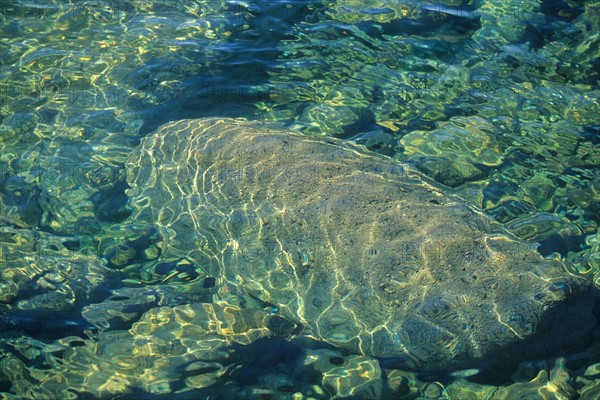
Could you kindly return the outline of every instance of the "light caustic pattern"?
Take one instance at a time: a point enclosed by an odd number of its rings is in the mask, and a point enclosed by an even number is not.
[[[278,314],[305,325],[307,334],[354,352],[380,357],[395,357],[402,367],[435,370],[468,366],[494,355],[541,350],[528,339],[536,336],[541,344],[568,336],[567,327],[577,323],[590,324],[589,281],[566,274],[560,261],[545,260],[528,245],[513,239],[499,225],[463,200],[445,192],[410,168],[336,139],[306,137],[257,123],[226,119],[183,120],[166,125],[144,140],[126,165],[135,222],[158,224],[165,239],[164,257],[187,258],[206,274],[215,277],[217,287],[227,287],[223,302],[231,292],[274,306]]]

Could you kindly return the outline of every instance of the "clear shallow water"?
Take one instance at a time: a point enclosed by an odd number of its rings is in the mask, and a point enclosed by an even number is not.
[[[543,256],[567,258],[577,271],[598,277],[600,243],[597,232],[600,189],[598,139],[598,4],[593,2],[553,2],[489,1],[456,9],[451,1],[435,10],[424,10],[419,2],[185,2],[28,2],[3,0],[0,4],[0,174],[3,265],[3,391],[22,397],[47,397],[79,381],[103,382],[108,397],[127,392],[117,378],[87,372],[67,384],[56,376],[48,381],[44,370],[60,370],[58,358],[90,337],[92,342],[103,342],[90,320],[99,324],[97,315],[115,310],[111,328],[126,329],[157,301],[169,306],[168,284],[160,301],[139,293],[123,295],[132,301],[105,301],[109,288],[161,282],[167,277],[186,280],[185,268],[150,264],[158,248],[156,232],[125,230],[121,223],[129,218],[123,164],[140,139],[165,122],[191,117],[230,116],[279,122],[307,135],[332,135],[367,145],[370,149],[412,164],[475,203],[522,238],[538,243]],[[459,377],[431,377],[395,370],[382,370],[376,361],[322,350],[309,357],[320,373],[307,374],[297,348],[281,342],[273,360],[265,360],[258,345],[240,363],[242,373],[210,387],[212,392],[227,391],[245,399],[264,395],[282,399],[302,392],[304,397],[371,396],[396,390],[395,397],[515,398],[516,393],[555,398],[592,398],[598,390],[598,355],[592,344],[566,358],[525,363],[503,383],[474,384]],[[160,395],[175,390],[175,385],[148,378],[154,384],[139,390]],[[87,354],[96,363],[119,354],[119,345]],[[52,271],[67,255],[72,273],[64,277]],[[205,387],[218,373],[210,371],[198,377],[194,387]],[[72,362],[85,364],[80,353]]]

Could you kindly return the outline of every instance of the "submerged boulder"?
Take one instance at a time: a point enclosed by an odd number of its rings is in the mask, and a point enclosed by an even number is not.
[[[534,356],[579,337],[593,324],[590,281],[567,273],[561,261],[544,259],[529,244],[512,238],[508,232],[472,205],[443,190],[415,170],[355,145],[335,139],[307,137],[259,123],[229,119],[182,120],[164,125],[153,135],[145,137],[126,165],[134,222],[156,224],[164,238],[163,258],[187,259],[204,275],[214,278],[219,301],[256,307],[304,326],[304,335],[359,354],[389,359],[397,366],[409,369],[433,371],[473,367],[492,359]],[[260,328],[240,325],[220,333],[235,342],[242,332]]]

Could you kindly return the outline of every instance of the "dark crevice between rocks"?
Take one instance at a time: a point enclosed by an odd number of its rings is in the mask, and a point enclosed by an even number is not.
[[[42,216],[42,210],[39,200],[41,191],[38,186],[32,183],[28,183],[21,177],[14,175],[0,177],[0,203],[6,210],[17,210],[14,216],[6,215],[2,216],[2,220],[19,228],[30,228],[38,225]]]
[[[540,246],[536,249],[542,256],[547,257],[554,253],[558,253],[562,256],[566,258],[570,251],[577,252],[581,251],[585,244],[585,238],[587,237],[582,235],[578,236],[563,236],[559,234],[554,234],[539,242]]]
[[[132,210],[127,206],[128,198],[124,191],[130,187],[124,182],[120,182],[109,189],[102,190],[94,194],[90,199],[95,207],[94,213],[96,218],[100,221],[105,222],[121,222],[131,216]]]

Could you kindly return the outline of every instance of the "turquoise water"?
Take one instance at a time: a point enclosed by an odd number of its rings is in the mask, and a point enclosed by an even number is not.
[[[259,342],[237,353],[233,370],[223,362],[188,365],[184,356],[168,358],[146,369],[145,384],[130,385],[131,377],[111,373],[113,361],[134,373],[136,361],[120,358],[130,344],[118,337],[146,312],[192,302],[172,295],[169,284],[186,281],[193,273],[183,265],[152,264],[160,252],[160,235],[150,228],[125,228],[131,213],[126,192],[124,163],[142,138],[164,123],[186,118],[235,117],[278,123],[305,135],[332,136],[362,144],[374,151],[410,164],[477,206],[521,238],[535,244],[543,257],[567,259],[573,272],[588,276],[600,289],[600,173],[598,80],[600,7],[599,2],[494,0],[473,2],[341,1],[0,1],[0,211],[1,287],[0,390],[9,398],[73,398],[97,398],[202,398],[209,395],[230,398],[495,398],[597,398],[600,388],[600,355],[597,334],[568,351],[553,352],[548,359],[525,361],[495,377],[477,378],[478,370],[428,374],[391,369],[375,360],[330,349],[307,349],[285,341]],[[138,290],[162,283],[161,289]],[[210,301],[196,293],[194,301]]]

